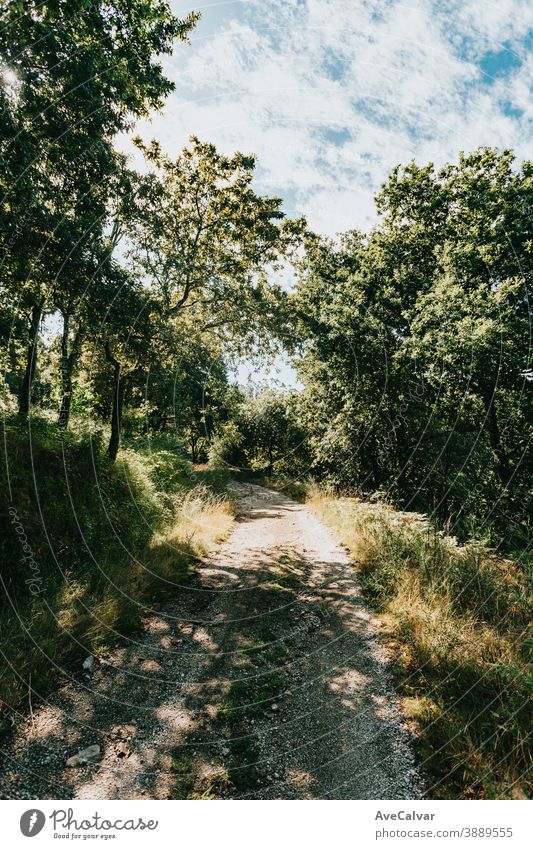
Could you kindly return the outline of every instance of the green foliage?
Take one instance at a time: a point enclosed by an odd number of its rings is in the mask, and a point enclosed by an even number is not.
[[[137,210],[128,223],[132,245],[130,256],[135,268],[148,277],[166,315],[189,314],[206,330],[213,330],[239,348],[246,342],[257,343],[257,328],[277,329],[281,315],[277,302],[285,299],[282,288],[266,281],[262,273],[267,264],[273,269],[298,246],[304,222],[285,219],[280,199],[257,195],[253,187],[254,157],[237,152],[231,157],[221,155],[213,145],[192,137],[190,147],[186,147],[175,160],[163,154],[157,142],[145,146],[139,138],[136,143],[154,169],[143,181],[138,194]],[[264,345],[269,339],[263,334]]]
[[[185,581],[216,536],[229,526],[229,512],[220,496],[213,491],[209,477],[195,472],[171,440],[124,451],[117,464],[111,464],[103,449],[101,436],[63,432],[46,420],[32,417],[30,440],[25,426],[15,419],[6,424],[7,465],[2,465],[2,491],[12,494],[12,501],[5,500],[2,508],[0,546],[2,561],[0,611],[2,702],[6,707],[16,707],[32,687],[33,699],[43,697],[61,674],[76,672],[87,655],[97,653],[138,628],[144,611]],[[219,493],[224,483],[215,477],[214,482]]]
[[[27,349],[19,395],[21,412],[26,415],[30,408],[33,375],[38,353],[37,335],[44,313],[59,311],[63,318],[61,419],[68,422],[72,377],[83,340],[106,313],[95,314],[94,304],[102,304],[97,291],[107,283],[112,251],[118,236],[115,214],[131,191],[124,158],[113,146],[115,135],[128,129],[133,120],[160,106],[173,85],[164,75],[157,57],[171,52],[174,40],[186,38],[198,17],[193,13],[181,22],[172,14],[167,2],[138,0],[98,2],[56,0],[47,4],[9,0],[2,5],[0,105],[4,119],[0,136],[0,189],[2,200],[0,223],[0,259],[3,268],[2,285],[7,293],[15,341]]]
[[[171,771],[176,775],[173,791],[173,799],[185,799],[189,798],[194,787],[195,781],[194,762],[191,757],[181,754],[179,749],[172,754],[171,765]]]
[[[305,386],[300,402],[300,420],[307,429],[312,473],[343,489],[385,493],[399,503],[434,512],[441,520],[454,522],[463,537],[474,529],[496,541],[524,539],[530,510],[528,495],[531,467],[528,446],[531,435],[532,393],[527,381],[532,259],[531,202],[533,189],[529,162],[515,170],[511,153],[481,149],[436,173],[432,166],[396,168],[376,199],[383,220],[367,238],[349,232],[338,244],[310,237],[293,301],[306,342],[299,372]],[[509,528],[508,516],[522,517]]]
[[[210,450],[211,462],[230,466],[254,472],[280,475],[291,472],[294,476],[304,468],[306,457],[305,439],[307,434],[299,424],[297,412],[298,399],[296,393],[282,393],[271,390],[265,390],[254,397],[244,397],[233,409],[231,419],[218,428]]]

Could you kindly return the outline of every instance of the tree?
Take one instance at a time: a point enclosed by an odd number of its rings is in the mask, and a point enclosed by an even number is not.
[[[231,419],[218,428],[211,453],[212,460],[268,473],[286,473],[293,474],[304,466],[306,457],[305,443],[306,435],[298,420],[297,401],[297,393],[282,393],[267,388],[254,397],[242,396],[233,409]]]
[[[309,240],[293,302],[299,317],[303,341],[300,373],[305,385],[301,400],[302,420],[307,425],[314,472],[344,487],[381,490],[407,505],[434,510],[444,518],[476,516],[478,526],[488,520],[502,523],[506,505],[523,501],[528,475],[525,461],[531,412],[531,393],[527,381],[531,352],[530,314],[532,267],[532,165],[526,162],[517,170],[510,151],[497,152],[483,148],[439,170],[414,165],[395,169],[376,199],[382,218],[370,235],[349,234],[336,243],[315,237]]]
[[[21,307],[28,315],[27,354],[20,390],[19,410],[24,416],[29,411],[40,324],[45,311],[69,301],[68,290],[77,285],[79,271],[95,264],[90,251],[101,239],[106,224],[107,196],[118,161],[112,140],[136,118],[159,106],[173,86],[165,77],[156,57],[170,52],[176,38],[185,39],[198,17],[192,13],[183,22],[172,14],[167,3],[160,0],[89,0],[56,0],[45,4],[32,0],[21,5],[17,0],[8,0],[3,4],[0,49],[3,78],[2,106],[5,111],[8,132],[0,136],[0,160],[7,165],[7,179],[3,185],[2,266],[9,268],[3,279],[15,304],[20,296]],[[72,318],[68,306],[65,317],[67,325]]]
[[[484,413],[483,421],[495,460],[497,473],[503,486],[512,486],[513,471],[499,422],[502,390],[524,393],[526,383],[519,375],[527,370],[531,355],[530,309],[533,250],[531,220],[527,211],[533,199],[532,167],[527,162],[519,172],[513,171],[513,155],[509,150],[499,154],[492,150],[482,149],[468,156],[461,156],[458,165],[443,169],[440,178],[450,199],[444,236],[438,247],[438,269],[427,292],[421,292],[411,313],[412,341],[410,349],[424,359],[428,373],[434,376],[435,368],[429,362],[429,356],[439,364],[443,373],[438,380],[458,380],[480,400]]]
[[[207,459],[207,452],[212,433],[217,423],[227,416],[227,400],[230,393],[226,367],[220,346],[215,339],[184,318],[180,321],[162,321],[155,328],[157,336],[152,339],[145,358],[146,371],[138,376],[136,383],[138,399],[136,405],[138,410],[142,410],[145,431],[159,434],[172,429],[188,451],[194,464]]]
[[[213,331],[227,339],[256,342],[259,327],[271,330],[279,329],[279,303],[284,297],[283,289],[265,278],[263,272],[266,267],[274,269],[298,244],[305,222],[285,219],[281,209],[281,200],[256,194],[252,186],[255,158],[238,153],[229,157],[219,154],[213,144],[204,143],[193,137],[189,148],[185,148],[175,161],[164,155],[156,142],[147,146],[136,140],[154,169],[139,194],[140,215],[134,220],[129,234],[132,245],[130,256],[135,268],[149,279],[168,318],[190,313],[205,331]]]
[[[125,219],[128,215],[134,202],[136,175],[126,165],[126,157],[115,154],[115,172],[111,175],[106,187],[105,210],[98,219],[96,227],[89,227],[83,233],[82,237],[75,241],[76,233],[71,234],[69,242],[75,246],[75,250],[70,249],[60,265],[60,273],[55,278],[52,295],[52,302],[61,315],[62,323],[60,369],[61,397],[58,416],[58,425],[64,429],[68,426],[71,406],[74,373],[80,358],[87,334],[99,324],[107,309],[106,296],[113,290],[115,271],[114,252],[123,234]]]

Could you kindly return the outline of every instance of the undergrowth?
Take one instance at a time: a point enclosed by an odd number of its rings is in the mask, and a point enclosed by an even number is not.
[[[205,467],[195,468],[179,454],[171,440],[159,439],[157,445],[140,442],[123,450],[114,466],[109,463],[98,436],[66,434],[43,420],[32,418],[29,428],[15,420],[5,423],[5,453],[2,468],[2,491],[0,601],[0,702],[4,718],[13,709],[23,709],[43,696],[58,680],[80,675],[83,659],[125,639],[139,628],[142,617],[161,601],[175,595],[194,570],[197,561],[228,533],[232,520],[231,505],[222,493],[225,483],[222,473]]]
[[[530,564],[499,557],[480,543],[461,544],[440,532],[422,515],[396,512],[387,506],[361,503],[354,499],[325,496],[313,493],[309,503],[348,548],[360,572],[363,591],[374,607],[381,611],[382,633],[389,646],[397,685],[407,715],[418,734],[420,761],[425,769],[428,798],[528,798],[532,793],[527,771],[530,767],[531,651],[533,644],[529,628],[531,611]]]

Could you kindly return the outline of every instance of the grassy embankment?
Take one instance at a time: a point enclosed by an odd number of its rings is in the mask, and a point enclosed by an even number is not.
[[[531,698],[531,650],[533,643],[530,632],[531,598],[527,573],[532,561],[502,559],[479,543],[461,545],[437,530],[424,516],[397,512],[384,505],[374,505],[347,498],[330,497],[315,491],[308,494],[308,504],[350,551],[361,578],[363,592],[372,606],[380,611],[382,636],[389,648],[392,666],[406,715],[418,734],[420,761],[425,772],[428,798],[528,798],[531,794],[530,772]]]
[[[115,465],[110,465],[99,441],[70,433],[62,434],[44,421],[32,420],[30,440],[27,429],[14,422],[6,424],[6,449],[2,466],[2,492],[0,604],[0,728],[12,708],[26,709],[62,678],[79,675],[84,657],[101,651],[137,630],[145,613],[180,590],[175,585],[187,580],[199,559],[229,532],[232,521],[231,503],[224,496],[224,474],[204,468],[195,468],[180,456],[172,442],[163,440],[122,450]]]
[[[281,479],[264,482],[297,500],[306,502],[350,551],[361,578],[363,593],[381,617],[381,634],[390,651],[392,665],[405,713],[418,734],[420,759],[426,775],[429,796],[435,798],[522,798],[531,796],[531,723],[532,686],[531,665],[531,555],[518,555],[513,559],[498,556],[477,541],[462,545],[440,532],[424,515],[396,512],[392,507],[327,495],[312,484]]]

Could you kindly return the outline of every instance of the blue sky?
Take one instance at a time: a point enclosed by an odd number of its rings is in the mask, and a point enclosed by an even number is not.
[[[283,196],[288,214],[306,213],[313,227],[329,234],[356,226],[366,228],[374,221],[372,196],[394,164],[411,160],[442,162],[481,144],[513,146],[520,158],[531,156],[533,57],[533,4],[528,0],[411,0],[234,0],[195,4],[171,3],[177,13],[198,9],[203,15],[189,46],[179,45],[165,66],[177,89],[168,99],[163,114],[139,126],[143,135],[157,137],[170,153],[178,151],[192,133],[215,142],[225,151],[240,149],[258,155],[257,184],[260,190]]]
[[[514,148],[519,159],[531,157],[533,58],[533,3],[529,0],[367,0],[232,0],[197,4],[170,3],[178,14],[197,8],[203,16],[188,46],[179,45],[164,67],[177,86],[161,114],[137,127],[146,138],[157,137],[169,153],[177,153],[192,133],[217,144],[223,151],[241,150],[257,154],[257,189],[284,197],[287,214],[306,214],[313,229],[332,235],[355,226],[367,230],[375,220],[373,195],[395,164],[412,160],[440,163],[456,158],[459,151],[485,145]]]

